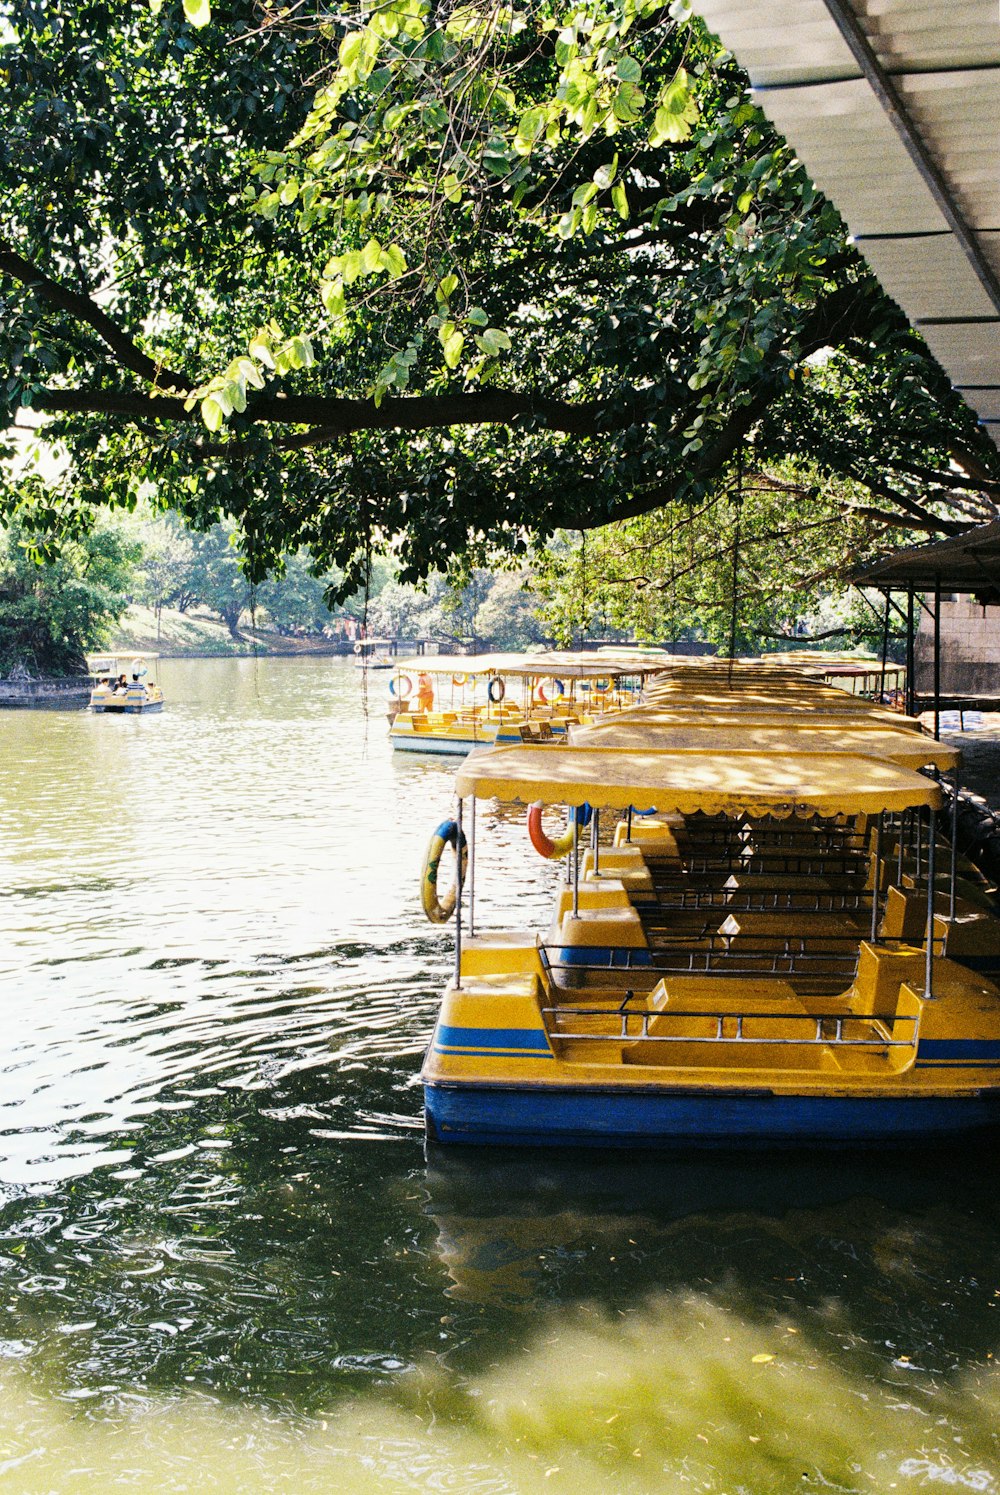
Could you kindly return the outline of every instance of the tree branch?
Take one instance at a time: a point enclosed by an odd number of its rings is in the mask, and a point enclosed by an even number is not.
[[[279,439],[286,448],[315,446],[361,430],[396,430],[419,431],[457,425],[508,424],[525,421],[546,429],[574,435],[595,436],[626,428],[642,419],[643,402],[639,391],[630,392],[624,405],[603,400],[576,403],[487,387],[476,392],[387,398],[377,407],[374,400],[318,395],[272,395],[254,399],[240,419],[251,424],[283,423],[311,426],[307,431]],[[199,418],[197,410],[186,411],[183,399],[172,396],[150,396],[127,390],[99,390],[91,391],[48,389],[36,392],[31,408],[48,412],[121,415],[131,419],[165,419],[184,422]],[[232,449],[229,445],[217,443],[219,454]]]
[[[18,254],[8,242],[0,240],[0,272],[34,290],[41,301],[90,326],[117,357],[122,366],[153,386],[186,388],[190,382],[184,375],[158,364],[144,352],[91,297],[63,286]]]

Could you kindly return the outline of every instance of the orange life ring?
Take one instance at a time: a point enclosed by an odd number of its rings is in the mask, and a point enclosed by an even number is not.
[[[572,849],[574,844],[577,824],[584,826],[589,823],[592,813],[590,805],[586,803],[579,807],[570,808],[567,827],[561,835],[553,840],[546,834],[542,825],[542,813],[545,803],[540,801],[532,804],[528,809],[527,823],[529,838],[533,847],[544,859],[558,859],[566,856]]]
[[[452,676],[452,684],[457,687],[463,687],[468,683],[469,677],[467,673],[457,673]]]
[[[544,705],[548,705],[567,694],[563,680],[555,678],[549,679],[548,677],[539,681],[535,687],[534,694],[537,701]],[[552,688],[551,694],[547,688],[550,682]]]

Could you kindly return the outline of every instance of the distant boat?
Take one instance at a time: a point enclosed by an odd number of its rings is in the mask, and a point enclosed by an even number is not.
[[[394,641],[385,639],[374,639],[372,640],[360,640],[354,644],[355,668],[367,670],[391,670],[394,666],[395,662],[389,651]]]
[[[88,657],[88,669],[98,682],[91,692],[89,706],[97,714],[141,714],[162,710],[164,705],[163,689],[149,678],[150,663],[160,657],[155,654],[130,654],[126,655],[105,654]]]

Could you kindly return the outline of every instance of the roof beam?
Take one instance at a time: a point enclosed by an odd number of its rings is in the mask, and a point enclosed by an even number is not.
[[[869,84],[900,136],[910,156],[996,309],[1000,314],[1000,281],[986,257],[956,200],[953,191],[920,134],[898,89],[878,59],[848,0],[824,0],[827,10]]]

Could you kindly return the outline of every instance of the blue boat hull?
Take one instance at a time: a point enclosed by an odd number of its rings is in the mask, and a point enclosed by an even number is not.
[[[821,1145],[851,1147],[941,1139],[1000,1128],[1000,1090],[959,1098],[857,1098],[777,1094],[766,1092],[697,1094],[564,1088],[560,1089],[424,1085],[428,1137],[443,1144],[612,1147]]]

